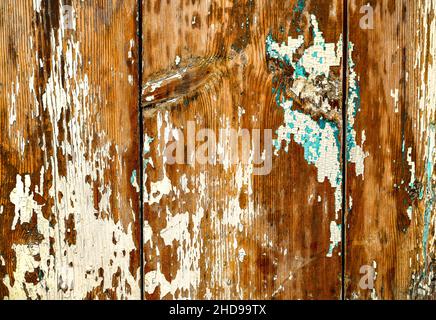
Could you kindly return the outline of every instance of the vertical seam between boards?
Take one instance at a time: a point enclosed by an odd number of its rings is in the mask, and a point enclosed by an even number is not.
[[[143,232],[144,226],[144,194],[143,171],[144,167],[143,160],[143,153],[144,143],[143,139],[144,135],[142,106],[141,102],[142,82],[142,57],[143,48],[142,33],[142,0],[137,0],[137,26],[138,58],[138,80],[138,120],[139,142],[139,182],[140,186],[139,201],[139,210],[140,232],[140,242],[139,246],[140,260],[140,300],[144,300],[144,255],[143,244],[144,236]]]
[[[346,224],[347,202],[347,111],[348,89],[348,49],[349,51],[348,41],[348,0],[343,0],[343,28],[343,49],[342,56],[343,54],[342,65],[342,149],[342,195],[341,240],[341,299],[345,301],[345,283],[346,251]]]

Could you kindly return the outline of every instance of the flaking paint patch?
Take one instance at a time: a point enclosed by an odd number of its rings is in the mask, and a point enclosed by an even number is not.
[[[284,110],[284,124],[277,131],[277,139],[273,141],[277,156],[283,140],[285,144],[286,153],[292,139],[304,147],[304,157],[309,164],[315,165],[318,169],[318,180],[321,184],[327,178],[335,189],[335,210],[337,214],[341,209],[342,198],[341,185],[342,178],[340,160],[339,128],[337,124],[326,119],[313,120],[311,116],[293,108],[294,100],[281,98],[281,91],[279,87],[275,92],[277,104]],[[311,23],[314,44],[305,50],[301,58],[295,62],[294,56],[297,51],[304,43],[304,36],[300,35],[295,39],[289,37],[287,44],[277,44],[270,34],[267,39],[267,53],[269,57],[275,59],[292,66],[295,70],[293,77],[294,81],[292,90],[298,95],[302,92],[298,79],[310,80],[320,76],[330,77],[330,68],[339,67],[342,56],[342,36],[337,43],[326,43],[322,33],[319,29],[318,22],[315,16],[311,14]]]
[[[390,94],[391,96],[394,100],[394,108],[395,106],[394,112],[397,113],[399,112],[398,104],[399,102],[399,90],[397,89],[393,89],[395,90],[391,90],[391,94]]]
[[[137,171],[135,170],[132,171],[131,179],[130,182],[131,180],[131,185],[135,188],[136,192],[140,192],[140,188],[138,182],[137,175]]]
[[[210,208],[210,192],[218,182],[211,179],[209,171],[200,172],[192,176],[184,174],[172,181],[168,180],[168,185],[164,186],[160,183],[162,177],[166,177],[166,168],[161,168],[158,182],[149,181],[150,188],[154,182],[160,185],[153,190],[163,193],[166,201],[170,202],[182,195],[190,193],[195,196],[195,209],[188,212],[172,212],[167,205],[165,211],[166,223],[161,231],[154,231],[157,236],[161,238],[166,246],[171,246],[177,250],[177,262],[180,269],[170,278],[164,275],[160,263],[144,275],[144,285],[146,293],[152,294],[159,287],[161,298],[169,295],[177,299],[192,298],[197,297],[201,273],[206,269],[211,274],[210,287],[218,286],[224,289],[222,297],[230,298],[235,296],[234,287],[239,298],[248,297],[240,285],[241,278],[240,271],[242,262],[241,249],[238,243],[239,236],[247,235],[257,210],[254,205],[253,196],[253,150],[250,151],[248,164],[238,163],[231,163],[230,154],[225,150],[231,150],[231,118],[222,117],[219,122],[224,126],[217,148],[217,154],[223,161],[223,167],[225,171],[234,172],[228,184],[230,191],[223,200],[225,205],[219,214],[217,208]],[[167,144],[171,135],[177,140],[175,133],[179,128],[174,128],[169,118],[169,113],[159,111],[156,122],[157,134],[156,139],[159,143],[153,144],[153,160],[150,155],[150,145],[146,146],[147,151],[144,156],[148,163],[162,159],[163,166],[166,162],[162,146]],[[204,262],[203,267],[199,266],[199,260],[203,251],[203,239],[200,235],[202,222],[205,210],[209,210],[209,223],[214,231],[213,247],[207,256],[203,256]],[[235,274],[225,266],[225,262],[235,265],[236,275],[236,282],[229,282]],[[156,201],[150,201],[149,194],[145,201],[148,206],[156,205]],[[160,253],[156,243],[151,249],[157,257]],[[241,196],[247,199],[247,203],[242,207],[240,201]],[[207,298],[211,294],[206,292],[203,298]],[[148,170],[157,169],[147,165]],[[231,244],[227,246],[223,245],[224,241]],[[156,200],[162,205],[162,198]],[[146,140],[150,141],[150,137],[146,136]],[[149,178],[145,172],[143,177]]]
[[[342,238],[341,231],[342,226],[340,224],[336,224],[336,222],[335,221],[331,221],[330,228],[330,240],[331,244],[330,245],[329,250],[326,256],[328,257],[332,257],[334,249],[338,246],[341,241]]]
[[[30,191],[31,184],[30,175],[25,175],[23,184],[23,178],[19,175],[17,175],[16,180],[16,187],[11,191],[10,196],[10,202],[14,205],[15,209],[15,213],[14,218],[12,222],[11,230],[15,230],[15,228],[18,222],[21,224],[25,223],[29,223],[31,219],[34,212],[41,212],[41,207],[34,199],[34,194]]]
[[[41,9],[41,4],[42,0],[33,0],[33,5],[34,11],[35,11],[39,13]]]
[[[158,181],[150,181],[150,191],[148,192],[146,187],[144,184],[145,190],[145,196],[144,198],[146,203],[150,205],[159,203],[161,199],[165,196],[169,195],[172,190],[174,189],[171,181],[168,177],[166,173],[165,164],[167,160],[164,155],[164,150],[159,148],[158,149],[158,156],[163,158],[163,178]],[[158,113],[157,120],[157,129],[158,135],[156,138],[157,141],[163,141],[164,145],[168,144],[170,137],[170,133],[173,129],[169,122],[169,114],[167,110],[163,117],[161,112]],[[154,139],[150,137],[146,136],[144,146],[144,156],[150,152],[150,143],[152,143]],[[153,165],[152,157],[148,157],[145,161],[144,171],[146,171],[148,165]],[[147,179],[146,172],[143,173],[145,177],[144,182],[145,183]]]
[[[277,105],[284,110],[284,123],[277,131],[277,139],[273,141],[276,156],[278,155],[284,141],[285,143],[284,149],[287,153],[291,140],[304,147],[304,156],[308,164],[317,166],[318,172],[318,182],[322,183],[326,178],[335,190],[335,211],[337,220],[342,206],[342,180],[340,130],[339,124],[325,118],[313,119],[310,115],[294,107],[294,98],[286,98],[282,96],[282,92],[286,88],[278,87],[274,89]],[[278,44],[269,34],[266,41],[267,56],[293,68],[293,82],[291,91],[297,96],[301,96],[303,86],[301,84],[307,81],[313,84],[316,77],[332,78],[332,67],[340,67],[342,58],[342,35],[336,43],[326,43],[323,34],[320,30],[316,16],[311,14],[310,18],[313,41],[313,45],[305,49],[302,55],[298,60],[297,52],[305,42],[304,36],[299,34],[297,38],[288,37],[287,43]],[[362,132],[362,143],[359,147],[356,142],[356,133],[354,129],[355,118],[360,107],[360,91],[358,83],[358,78],[354,70],[354,63],[352,59],[353,46],[350,42],[348,73],[350,74],[349,97],[347,104],[348,123],[346,128],[347,146],[347,161],[356,165],[356,175],[363,175],[364,169],[364,159],[368,154],[363,151],[363,145],[365,141],[365,131]],[[333,248],[337,246],[338,227],[334,221],[331,224],[331,243],[327,256],[332,256]],[[321,104],[314,91],[311,101],[316,101],[327,114],[333,109],[326,98]],[[310,92],[303,94],[310,97]]]
[[[347,144],[346,157],[348,162],[355,164],[355,168],[356,176],[361,176],[364,180],[364,164],[365,158],[369,156],[369,153],[363,150],[363,146],[366,140],[365,130],[362,130],[361,137],[361,145],[357,145],[357,134],[354,128],[357,115],[360,109],[361,101],[360,93],[359,78],[355,71],[355,64],[353,58],[354,43],[349,43],[348,68],[348,81],[349,85],[348,88],[347,111],[347,119],[346,134]]]
[[[172,246],[175,242],[177,245],[177,259],[180,265],[174,278],[169,282],[162,273],[160,262],[157,266],[157,270],[151,271],[144,275],[144,288],[147,293],[152,294],[158,286],[160,289],[160,297],[162,298],[169,294],[174,296],[177,290],[190,294],[191,291],[199,287],[200,279],[200,260],[201,250],[200,246],[201,242],[200,225],[204,214],[204,210],[200,208],[195,215],[187,213],[189,212],[172,215],[167,208],[167,226],[160,232],[160,236],[164,241],[165,245]],[[191,231],[189,227],[190,222],[193,226]]]
[[[409,147],[407,153],[407,161],[410,168],[410,172],[411,176],[410,180],[409,185],[410,188],[414,187],[416,179],[415,175],[416,171],[416,168],[415,163],[412,159],[412,149],[413,148]]]
[[[48,115],[50,128],[42,138],[45,163],[41,169],[41,177],[39,183],[32,183],[29,175],[17,176],[16,187],[10,192],[10,199],[15,208],[15,215],[11,227],[28,222],[36,216],[37,230],[41,237],[40,243],[13,244],[12,248],[15,252],[16,264],[12,280],[7,274],[2,280],[9,292],[8,299],[83,299],[96,288],[100,288],[103,293],[112,292],[120,299],[140,297],[139,282],[139,268],[131,273],[130,253],[136,250],[133,238],[132,225],[123,226],[120,221],[114,221],[111,213],[114,194],[104,180],[105,173],[114,159],[110,152],[113,145],[107,140],[105,132],[99,129],[98,122],[90,121],[94,119],[91,106],[98,102],[92,93],[95,89],[89,82],[87,75],[78,73],[82,68],[82,60],[80,52],[80,44],[74,40],[73,36],[67,37],[61,23],[58,31],[50,30],[51,54],[51,69],[47,82],[39,89],[42,94],[42,108]],[[46,219],[42,213],[42,205],[36,204],[35,195],[44,191],[44,174],[49,172],[53,178],[49,193],[44,196],[53,200],[49,210],[54,220]],[[73,230],[66,223],[70,216],[74,217],[75,241],[70,243],[65,235]],[[26,272],[35,272],[35,268],[39,270],[38,282],[34,284],[26,280]],[[29,78],[29,85],[35,92],[33,75]],[[94,183],[98,185],[99,198],[95,199]],[[53,147],[50,154],[47,149],[47,139]],[[39,11],[40,1],[34,1],[35,10]],[[94,148],[90,147],[93,140],[101,146]],[[38,117],[40,113],[34,113],[33,117]],[[60,135],[61,130],[69,134]]]

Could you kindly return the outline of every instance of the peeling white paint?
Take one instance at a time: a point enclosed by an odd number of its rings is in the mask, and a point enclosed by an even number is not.
[[[15,205],[15,215],[12,223],[11,230],[14,230],[19,220],[20,224],[29,223],[31,219],[34,212],[40,212],[42,207],[35,202],[33,193],[30,189],[31,185],[30,175],[25,175],[24,180],[24,184],[21,176],[17,174],[16,181],[16,187],[11,191],[10,195],[10,199],[11,203]]]
[[[331,242],[330,246],[329,251],[326,256],[328,257],[332,257],[334,248],[338,246],[341,241],[342,238],[341,233],[341,225],[336,223],[335,221],[331,221],[330,228],[330,242]]]
[[[33,0],[33,5],[34,11],[35,11],[39,13],[41,9],[41,4],[42,0]]]
[[[397,113],[399,112],[398,104],[399,102],[399,90],[397,89],[393,90],[391,90],[391,94],[390,94],[391,96],[394,100],[394,112]]]
[[[50,35],[51,49],[51,70],[47,81],[42,87],[42,109],[48,113],[50,127],[43,139],[44,163],[40,171],[40,182],[32,181],[29,175],[17,176],[16,187],[10,192],[10,200],[14,207],[15,213],[11,228],[30,222],[32,218],[36,219],[37,232],[42,236],[38,243],[14,244],[12,248],[16,257],[16,268],[14,272],[14,283],[7,274],[2,280],[9,292],[9,299],[83,299],[93,290],[100,288],[102,292],[113,291],[119,299],[136,298],[140,296],[139,280],[140,268],[131,272],[131,263],[130,254],[137,249],[133,240],[132,224],[122,225],[121,220],[115,221],[112,215],[114,195],[110,186],[105,181],[105,174],[114,160],[110,152],[112,145],[108,140],[104,131],[99,128],[99,122],[94,120],[98,100],[94,100],[93,92],[95,91],[86,74],[81,74],[82,58],[80,52],[80,44],[71,37],[66,38],[62,23],[57,32],[51,31]],[[53,200],[39,206],[34,197],[44,192],[44,176],[47,172],[53,177],[49,193],[44,196]],[[38,284],[28,283],[25,278],[26,272],[34,272],[39,267]],[[53,204],[47,209],[54,220],[44,218],[42,211],[49,203]],[[33,74],[29,79],[30,91],[34,90]],[[73,228],[75,233],[75,242],[68,238]],[[48,153],[46,140],[50,140],[52,150]],[[34,1],[35,9],[39,10],[40,1]],[[73,226],[67,226],[67,221],[73,217]],[[34,113],[33,117],[38,117],[40,113]],[[61,130],[69,134],[60,135]],[[118,285],[112,285],[116,278]],[[99,193],[97,202],[95,192]],[[90,145],[99,145],[95,149]],[[94,190],[94,184],[99,187]],[[68,111],[69,117],[64,116]]]
[[[412,149],[413,148],[409,147],[407,153],[407,160],[408,164],[410,167],[410,172],[411,176],[409,184],[409,187],[413,187],[415,183],[416,179],[415,174],[416,170],[415,163],[412,159]]]
[[[241,263],[244,262],[244,261],[246,254],[245,250],[242,248],[241,248],[238,253],[238,259]]]

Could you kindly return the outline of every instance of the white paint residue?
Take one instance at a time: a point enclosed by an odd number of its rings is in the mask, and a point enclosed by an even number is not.
[[[359,90],[358,87],[358,82],[359,78],[355,71],[355,64],[353,60],[352,56],[354,49],[354,44],[350,43],[349,46],[349,95],[348,99],[347,106],[348,127],[349,129],[347,133],[348,137],[347,139],[351,141],[355,141],[356,143],[348,147],[349,159],[350,162],[355,164],[356,172],[356,176],[362,176],[362,179],[364,179],[364,164],[365,158],[369,156],[369,153],[364,151],[363,147],[366,140],[366,135],[365,130],[362,130],[361,139],[361,146],[357,145],[356,135],[357,134],[354,128],[356,115],[359,107],[358,102],[361,99],[358,95]]]
[[[171,192],[172,188],[171,180],[166,176],[166,172],[165,175],[163,179],[159,181],[155,182],[151,182],[150,187],[150,191],[149,196],[147,202],[149,204],[159,203],[163,196],[167,195]]]
[[[165,245],[170,246],[172,245],[173,240],[182,240],[188,237],[189,235],[188,227],[189,223],[189,212],[184,214],[178,214],[173,217],[170,217],[167,221],[167,225],[160,233],[161,238],[164,240]]]
[[[341,235],[341,225],[336,223],[335,221],[332,221],[330,225],[330,240],[331,244],[330,245],[329,252],[327,253],[327,257],[332,257],[334,248],[336,248],[341,241],[342,236]]]
[[[342,38],[337,47],[335,43],[326,43],[324,39],[323,34],[319,29],[318,22],[315,16],[311,14],[311,23],[313,27],[314,41],[313,45],[305,50],[302,59],[300,60],[301,64],[309,74],[316,76],[323,75],[329,78],[330,68],[333,66],[339,66],[342,56]]]
[[[375,285],[374,288],[371,289],[371,299],[374,300],[378,300],[377,294],[376,292]],[[374,279],[373,277],[374,282],[376,281],[377,277],[377,272],[375,270],[377,269],[377,265],[376,261],[373,261]]]
[[[188,186],[188,179],[186,175],[187,174],[183,174],[180,178],[180,184],[181,190],[185,193],[189,193],[190,191],[189,187]]]
[[[399,112],[398,106],[399,102],[399,90],[397,89],[393,90],[392,89],[390,94],[391,96],[394,100],[394,112],[397,113]]]
[[[167,246],[176,245],[177,249],[177,258],[180,266],[174,278],[169,282],[162,273],[160,263],[158,263],[157,270],[148,272],[144,276],[144,288],[147,293],[152,294],[159,285],[160,289],[160,298],[164,297],[168,294],[174,295],[177,290],[184,292],[189,292],[196,289],[200,282],[200,252],[199,243],[201,243],[200,232],[200,225],[205,212],[201,207],[196,214],[194,215],[187,213],[172,215],[167,208],[167,226],[159,233]],[[190,220],[192,223],[192,231],[189,226]]]
[[[409,187],[414,187],[415,181],[416,181],[415,172],[416,171],[415,167],[415,163],[412,159],[412,149],[413,148],[409,147],[407,153],[407,160],[408,164],[410,167],[411,178],[409,183]]]
[[[9,101],[9,126],[11,126],[16,122],[17,118],[17,98],[19,94],[20,88],[18,76],[17,75],[16,81],[12,83],[12,90],[10,94],[8,95]]]
[[[144,220],[143,231],[143,243],[144,245],[152,241],[153,233],[153,231],[148,221],[146,220]]]
[[[242,263],[244,261],[246,254],[245,250],[242,247],[238,252],[238,260]]]
[[[134,39],[130,39],[129,43],[130,45],[130,47],[128,53],[128,58],[131,59],[133,58],[133,54],[132,49],[134,48],[135,44],[135,43]]]
[[[34,194],[30,191],[31,183],[30,176],[25,174],[24,180],[24,184],[21,175],[17,175],[16,180],[16,186],[10,194],[10,199],[11,203],[15,205],[15,215],[13,220],[11,229],[14,230],[19,220],[20,224],[29,223],[31,219],[33,214],[41,211],[41,206],[38,205],[34,199]]]
[[[82,62],[79,43],[72,38],[63,38],[66,34],[61,22],[59,30],[50,32],[51,52],[51,68],[47,82],[42,88],[42,109],[48,114],[48,133],[42,137],[46,161],[41,169],[39,184],[32,182],[29,175],[17,176],[16,186],[10,194],[10,199],[15,207],[15,215],[12,224],[12,229],[35,218],[37,222],[37,231],[41,236],[40,243],[14,244],[12,248],[15,252],[16,260],[16,267],[14,271],[14,283],[7,275],[2,279],[8,290],[10,299],[84,299],[89,292],[101,289],[101,293],[112,291],[119,299],[136,298],[140,296],[139,280],[140,268],[131,272],[131,263],[130,254],[137,249],[133,240],[132,224],[122,225],[121,221],[114,221],[112,216],[113,194],[110,186],[106,182],[107,171],[113,163],[113,156],[109,153],[113,146],[101,129],[96,113],[100,107],[92,94],[95,90],[91,85],[86,74],[82,74]],[[43,217],[42,208],[35,200],[35,194],[44,192],[44,175],[49,172],[52,177],[51,188],[46,196],[54,201],[46,201],[45,205],[52,203],[51,207],[47,208],[50,214],[56,218],[55,223]],[[40,271],[37,285],[25,280],[26,272],[34,272],[37,267]],[[47,139],[53,147],[50,152],[45,148]],[[40,1],[34,1],[35,8],[39,10]],[[73,230],[75,235],[74,241],[68,236]],[[33,86],[33,80],[29,79],[29,87]],[[72,225],[67,225],[67,221],[71,221]],[[98,202],[95,197],[98,192]]]
[[[34,11],[35,11],[39,13],[41,9],[41,4],[42,0],[33,0],[33,5]]]
[[[410,205],[407,210],[407,215],[410,221],[411,220],[412,220],[413,209]]]

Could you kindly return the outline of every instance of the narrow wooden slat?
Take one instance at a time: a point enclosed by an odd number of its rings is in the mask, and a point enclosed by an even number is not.
[[[159,1],[143,0],[144,84],[143,90],[144,116],[144,290],[146,299],[216,298],[253,299],[339,299],[341,292],[341,143],[341,111],[342,1],[266,1]],[[218,138],[220,129],[236,129],[220,142],[210,144],[219,153],[230,150],[231,140],[244,128],[252,139],[259,128],[262,139],[259,149],[273,152],[271,173],[255,176],[252,162],[220,163],[211,158],[210,163],[202,164],[190,158],[190,134],[207,128]],[[178,163],[170,164],[171,159],[165,156],[166,146],[173,145],[176,137],[180,143]],[[264,138],[264,131],[271,129],[273,141]],[[240,136],[238,150],[242,154],[242,140]],[[201,144],[200,140],[194,143],[196,151]]]
[[[138,217],[139,191],[136,175],[139,169],[138,91],[136,24],[137,4],[135,0],[117,1],[67,1],[16,0],[0,2],[0,66],[0,136],[0,299],[140,299],[140,261],[139,248],[140,226]]]
[[[360,102],[360,116],[354,124],[357,139],[364,149],[362,167],[348,165],[348,171],[350,210],[346,218],[347,232],[346,261],[347,290],[346,297],[353,299],[422,299],[435,298],[434,274],[435,270],[435,173],[434,169],[436,133],[435,129],[436,73],[434,60],[436,56],[435,25],[436,2],[432,0],[408,1],[369,1],[373,11],[373,29],[361,29],[368,25],[368,8],[362,8],[368,1],[350,1],[349,39],[355,44],[353,53],[356,73],[359,77],[360,93],[350,100],[350,111]],[[355,176],[356,171],[360,171],[361,175]]]

